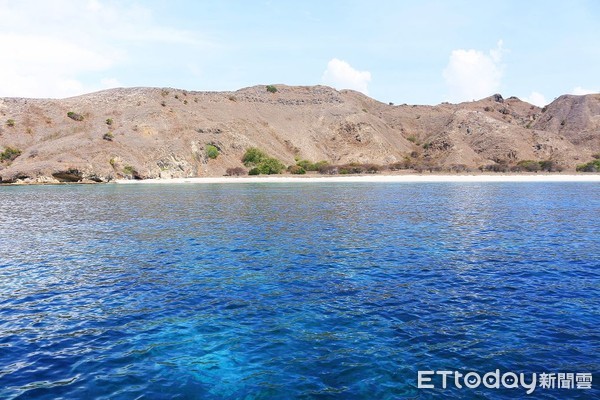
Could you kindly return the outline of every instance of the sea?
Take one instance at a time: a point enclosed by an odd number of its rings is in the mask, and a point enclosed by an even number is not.
[[[502,399],[507,398],[600,399],[600,183],[533,182],[471,183],[295,183],[265,183],[14,186],[0,187],[0,399]]]

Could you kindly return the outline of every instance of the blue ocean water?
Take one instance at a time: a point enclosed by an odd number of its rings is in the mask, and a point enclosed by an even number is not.
[[[417,389],[417,370],[488,371],[593,373],[592,389],[537,389],[530,398],[600,398],[600,185],[592,183],[321,183],[281,184],[127,185],[0,187],[0,399],[213,399],[330,398],[335,399],[524,398],[525,389],[449,388]]]

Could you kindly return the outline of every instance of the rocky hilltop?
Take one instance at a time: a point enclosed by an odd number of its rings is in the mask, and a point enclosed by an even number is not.
[[[370,163],[381,165],[404,163],[408,168],[455,171],[482,170],[505,170],[526,160],[550,161],[557,170],[575,170],[576,165],[587,162],[600,151],[600,94],[581,96],[562,96],[542,109],[513,97],[505,99],[499,94],[473,102],[432,106],[384,104],[355,91],[337,91],[325,86],[297,87],[278,85],[274,87],[256,86],[232,92],[194,92],[175,89],[145,88],[115,89],[60,100],[13,98],[0,99],[0,182],[42,182],[109,181],[119,178],[133,179],[208,176],[223,176],[228,168],[242,167],[241,157],[248,148],[255,147],[289,165],[300,159],[316,161],[324,160],[331,164]],[[206,152],[209,145],[217,148],[218,156],[212,159]]]

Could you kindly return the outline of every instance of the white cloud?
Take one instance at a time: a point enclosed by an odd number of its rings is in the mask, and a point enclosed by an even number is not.
[[[576,86],[571,92],[571,94],[576,95],[584,95],[591,94],[600,93],[600,90],[598,90],[586,89],[579,86]]]
[[[344,61],[335,58],[330,60],[322,76],[322,82],[337,89],[352,89],[368,95],[368,85],[371,80],[371,73],[368,71],[359,71],[353,68],[351,65]]]
[[[87,9],[93,12],[97,12],[101,11],[103,7],[102,6],[97,0],[89,0],[87,4]]]
[[[525,101],[531,104],[535,105],[539,107],[542,107],[548,104],[548,102],[545,97],[545,96],[538,92],[534,91],[527,97],[523,98],[523,101]]]
[[[130,66],[140,62],[132,52],[141,45],[150,45],[155,52],[165,48],[160,45],[188,45],[191,51],[197,51],[198,46],[206,47],[210,45],[198,38],[198,34],[161,25],[150,10],[134,3],[99,0],[56,0],[50,1],[30,0],[11,1],[0,0],[0,53],[2,57],[0,64],[0,96],[37,97],[66,97],[120,85],[112,69],[126,63]]]
[[[496,48],[491,50],[487,53],[473,49],[467,50],[461,49],[453,50],[450,56],[448,64],[444,70],[443,75],[449,90],[448,100],[455,102],[477,100],[491,95],[498,92],[501,86],[501,81],[503,74],[502,58],[505,52],[502,40],[499,40]]]
[[[0,54],[5,55],[0,67],[0,89],[3,96],[14,96],[27,97],[48,96],[63,97],[81,93],[85,89],[83,84],[76,79],[77,74],[83,71],[93,72],[105,70],[112,66],[115,60],[108,55],[98,53],[83,47],[75,43],[56,38],[33,35],[0,34]]]

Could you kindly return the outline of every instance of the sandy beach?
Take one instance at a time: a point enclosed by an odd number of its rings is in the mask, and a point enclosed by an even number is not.
[[[181,184],[185,183],[198,184],[247,183],[323,183],[340,182],[352,183],[367,182],[376,182],[389,183],[393,182],[404,183],[431,182],[600,182],[600,174],[539,174],[523,175],[482,174],[478,175],[363,175],[341,176],[268,176],[228,177],[207,177],[139,180],[116,180],[116,184]]]

